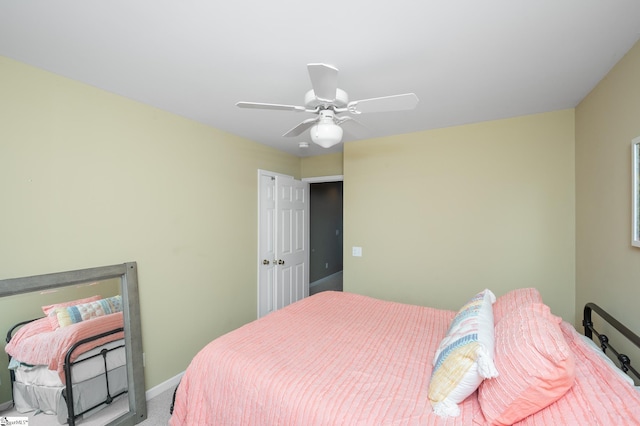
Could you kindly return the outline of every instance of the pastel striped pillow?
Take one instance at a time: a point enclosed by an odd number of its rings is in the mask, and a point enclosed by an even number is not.
[[[543,303],[542,297],[536,288],[518,288],[498,297],[493,307],[494,322],[496,324],[506,315],[522,306],[534,303]]]
[[[485,418],[492,425],[510,425],[546,407],[561,398],[573,385],[575,377],[575,360],[559,326],[561,318],[552,315],[548,306],[540,303],[536,303],[523,306],[506,315],[495,327],[496,346],[495,353],[495,363],[500,373],[499,377],[484,381],[479,388],[478,399]]]
[[[120,295],[112,297],[72,306],[57,308],[52,312],[57,320],[58,327],[64,327],[84,321],[122,311],[122,299]]]
[[[89,297],[50,305],[42,306],[42,309],[45,315],[48,319],[52,330],[54,330],[59,327],[58,320],[55,311],[58,308],[63,308],[80,304],[88,303],[102,299],[102,295],[96,295]]]
[[[442,417],[456,416],[460,414],[458,404],[464,400],[476,390],[484,378],[494,377],[498,374],[493,362],[494,342],[494,326],[492,305],[495,301],[495,296],[490,290],[485,289],[470,300],[460,309],[454,318],[445,337],[440,344],[435,354],[433,363],[434,367],[429,386],[428,397],[433,407],[435,414]]]

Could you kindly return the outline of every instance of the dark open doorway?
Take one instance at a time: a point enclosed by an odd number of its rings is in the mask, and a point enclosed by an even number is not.
[[[314,294],[320,291],[331,290],[342,291],[343,249],[343,181],[334,182],[310,183],[310,225],[309,235],[310,239],[309,294]]]

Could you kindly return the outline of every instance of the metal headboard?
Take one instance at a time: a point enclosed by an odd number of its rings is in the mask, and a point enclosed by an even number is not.
[[[619,368],[623,370],[626,374],[632,373],[640,381],[640,374],[631,364],[630,358],[626,355],[618,352],[609,342],[608,337],[604,334],[599,333],[594,329],[592,319],[592,311],[594,311],[603,319],[617,330],[637,347],[640,348],[640,337],[625,326],[596,304],[588,302],[585,306],[583,316],[583,325],[585,329],[584,335],[592,340],[594,333],[600,342],[600,346],[605,354],[608,348],[620,363]]]

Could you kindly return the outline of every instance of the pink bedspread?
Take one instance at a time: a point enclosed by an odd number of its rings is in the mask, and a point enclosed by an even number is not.
[[[486,423],[475,393],[462,403],[460,417],[443,419],[433,413],[427,397],[433,355],[455,312],[383,301],[348,293],[322,292],[246,325],[211,342],[194,357],[179,385],[170,425],[305,425],[482,425]],[[522,421],[521,425],[623,425],[640,419],[640,394],[614,374],[581,340],[570,337],[570,345],[584,362],[578,362],[576,385],[564,399]],[[595,369],[595,378],[590,378],[588,369]],[[567,335],[575,332],[568,324]]]
[[[65,377],[63,368],[67,351],[74,344],[82,339],[115,329],[123,327],[123,312],[118,312],[68,326],[52,330],[49,321],[46,317],[32,322],[20,328],[5,347],[5,351],[15,359],[27,364],[36,365],[46,365],[49,369],[57,371],[63,384]],[[75,351],[72,361],[84,352],[111,341],[124,338],[124,332],[119,332],[82,345]]]
[[[340,424],[345,425],[430,424],[435,421],[427,395],[434,352],[456,312],[383,301],[349,293],[323,292],[303,300],[246,325],[211,342],[195,357],[185,373],[179,386],[171,425],[317,425]],[[463,415],[448,424],[473,425],[475,414],[479,412],[477,400],[473,398],[463,403]]]

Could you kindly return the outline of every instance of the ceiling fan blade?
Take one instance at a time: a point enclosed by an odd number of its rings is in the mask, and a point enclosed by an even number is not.
[[[344,131],[350,135],[359,139],[367,136],[369,129],[365,125],[349,116],[343,116],[345,117],[340,117],[336,120],[338,124],[342,127]]]
[[[306,130],[310,128],[318,121],[318,117],[307,119],[302,122],[284,134],[283,137],[293,137],[298,136]]]
[[[307,64],[308,70],[313,90],[316,96],[320,101],[331,102],[335,101],[336,95],[337,83],[338,69],[329,65],[319,63]]]
[[[241,108],[264,109],[276,110],[299,111],[306,111],[306,108],[301,106],[286,105],[276,104],[263,103],[249,102],[237,102],[236,105]]]
[[[414,109],[418,102],[417,96],[413,93],[404,94],[354,101],[350,102],[347,107],[348,111],[354,114],[378,112],[382,112],[408,110]]]

